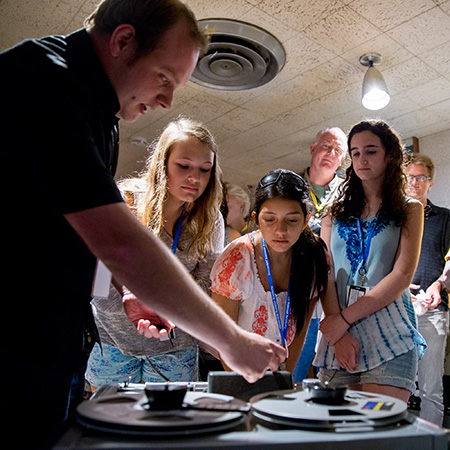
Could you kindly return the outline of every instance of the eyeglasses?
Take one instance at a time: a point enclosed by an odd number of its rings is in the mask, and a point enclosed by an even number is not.
[[[405,178],[407,178],[407,182],[410,183],[414,181],[414,180],[421,183],[428,181],[426,180],[431,180],[431,177],[428,177],[424,175],[409,175]]]
[[[345,150],[340,147],[334,146],[328,143],[324,143],[319,145],[327,151],[327,153],[332,153],[330,152],[334,151],[335,155],[339,157],[343,155]]]

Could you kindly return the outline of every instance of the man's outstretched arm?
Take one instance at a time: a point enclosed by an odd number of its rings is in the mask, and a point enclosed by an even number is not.
[[[138,222],[124,203],[115,203],[65,215],[66,219],[80,236],[94,255],[100,259],[109,269],[117,281],[128,288],[144,304],[162,316],[198,339],[218,350],[222,358],[230,368],[244,376],[250,383],[262,377],[268,368],[276,372],[280,362],[285,361],[286,353],[282,347],[260,336],[245,331],[236,325],[197,285],[185,268],[170,252],[163,243]]]

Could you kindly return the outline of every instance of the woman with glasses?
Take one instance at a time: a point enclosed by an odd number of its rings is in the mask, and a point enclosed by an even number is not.
[[[288,170],[279,169],[271,172],[261,179],[255,193],[255,202],[252,216],[258,229],[231,242],[217,259],[211,272],[212,289],[212,297],[243,329],[266,337],[288,349],[286,369],[293,373],[301,350],[311,316],[318,298],[325,293],[327,280],[328,266],[324,243],[310,231],[308,224],[310,205],[308,186],[300,176]]]
[[[327,216],[322,223],[321,235],[331,253],[332,267],[327,293],[327,299],[324,303],[325,319],[321,321],[320,330],[323,335],[320,339],[314,364],[320,368],[319,378],[333,385],[347,385],[354,389],[389,395],[407,402],[411,392],[415,392],[415,384],[418,362],[426,346],[424,340],[417,330],[416,318],[408,288],[418,263],[423,225],[423,209],[420,203],[405,196],[405,177],[402,170],[403,150],[400,138],[388,124],[382,121],[362,121],[353,127],[348,136],[348,146],[351,160],[342,189],[341,198],[333,203]],[[358,343],[359,355],[356,369],[349,370],[340,364],[335,354],[339,347],[339,338],[348,331]]]
[[[199,285],[209,294],[211,268],[218,254],[223,250],[224,232],[223,219],[219,210],[222,199],[221,172],[217,158],[217,146],[213,136],[203,125],[187,118],[181,118],[168,124],[162,133],[147,162],[147,167],[139,178],[124,180],[118,184],[130,208],[135,212],[137,219],[166,244],[192,275]],[[152,323],[150,327],[142,320],[137,324],[139,331],[124,312],[122,298],[132,304],[135,299],[132,293],[125,291],[120,293],[113,287],[108,299],[96,297],[93,302],[94,315],[100,336],[101,348],[97,343],[90,356],[86,377],[94,389],[105,383],[130,381],[135,382],[192,381],[197,374],[198,352],[197,343],[191,336],[176,327],[165,336],[167,340],[149,339],[152,335],[151,329],[159,325],[170,328],[170,324],[147,311]],[[142,308],[135,315],[142,318]]]

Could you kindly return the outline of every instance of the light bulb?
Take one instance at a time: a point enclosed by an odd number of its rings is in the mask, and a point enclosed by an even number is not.
[[[388,105],[390,101],[390,94],[380,89],[374,88],[368,92],[363,96],[362,101],[363,106],[367,109],[374,110],[378,110],[383,108]]]
[[[386,84],[381,73],[377,69],[372,66],[370,66],[365,74],[363,82],[362,95],[362,104],[366,109],[377,110],[384,108],[390,101],[390,96],[388,92]]]

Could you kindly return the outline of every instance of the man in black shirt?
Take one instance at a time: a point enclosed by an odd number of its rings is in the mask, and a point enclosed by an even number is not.
[[[427,343],[427,348],[422,359],[419,363],[418,378],[421,406],[420,417],[441,426],[443,422],[443,390],[444,358],[449,326],[448,294],[443,280],[446,255],[450,247],[450,209],[435,206],[428,198],[428,194],[434,183],[434,165],[431,159],[425,155],[418,153],[412,153],[405,162],[405,170],[408,182],[408,194],[421,202],[424,208],[424,228],[419,262],[411,285],[413,300],[422,302],[427,309],[426,313],[418,317],[419,330]]]
[[[0,54],[0,70],[2,144],[0,151],[4,213],[1,223],[3,258],[6,264],[1,276],[4,295],[0,345],[3,367],[1,374],[3,403],[8,409],[3,425],[5,443],[20,448],[47,447],[65,418],[74,377],[82,373],[96,333],[90,308],[91,291],[97,258],[112,272],[116,284],[127,286],[144,304],[219,351],[228,364],[252,382],[261,377],[269,366],[274,371],[285,357],[285,350],[256,335],[244,332],[201,291],[184,268],[160,242],[136,221],[122,200],[113,178],[117,160],[118,119],[133,121],[156,107],[170,108],[174,90],[188,82],[205,42],[190,11],[178,0],[104,0],[86,23],[86,28],[67,36],[55,36],[25,41]],[[143,332],[158,334],[155,327],[148,326]],[[20,429],[10,444],[14,424]],[[23,134],[13,133],[19,120]],[[75,402],[80,401],[80,394],[72,393]]]

